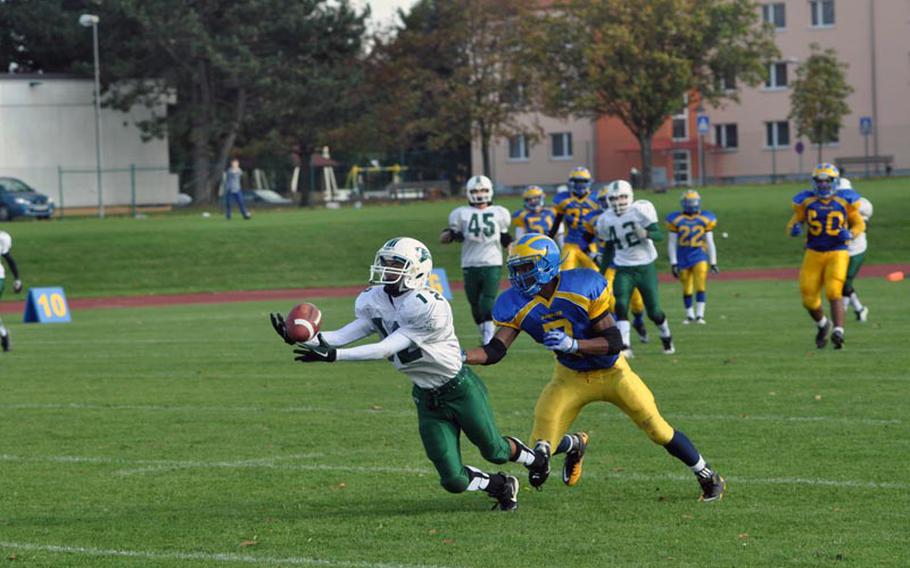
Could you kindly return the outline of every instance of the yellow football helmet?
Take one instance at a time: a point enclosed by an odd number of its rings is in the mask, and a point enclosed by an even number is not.
[[[569,188],[575,197],[585,197],[589,192],[592,181],[592,176],[590,172],[587,168],[579,166],[575,168],[570,172],[568,182]]]
[[[531,211],[539,211],[544,206],[545,200],[545,193],[543,189],[535,185],[531,185],[523,192],[522,197],[524,201],[525,208]]]
[[[817,196],[824,199],[833,196],[839,184],[839,172],[836,166],[828,162],[818,164],[812,173],[812,180],[813,188]]]
[[[691,215],[697,214],[700,210],[700,196],[698,192],[694,190],[686,190],[683,195],[680,202],[684,213]]]

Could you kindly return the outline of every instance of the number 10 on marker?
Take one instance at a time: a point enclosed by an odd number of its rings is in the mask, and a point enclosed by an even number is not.
[[[23,319],[27,323],[60,323],[71,322],[71,317],[63,288],[31,288],[28,293]]]

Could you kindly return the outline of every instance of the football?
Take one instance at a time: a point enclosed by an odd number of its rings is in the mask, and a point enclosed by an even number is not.
[[[288,338],[295,342],[304,342],[313,338],[319,332],[322,315],[320,310],[314,305],[309,303],[305,303],[297,305],[291,309],[286,318],[286,331]]]

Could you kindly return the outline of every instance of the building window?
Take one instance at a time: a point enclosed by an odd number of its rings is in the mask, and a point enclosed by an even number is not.
[[[812,27],[828,27],[835,25],[835,17],[834,0],[810,0],[811,23]]]
[[[787,65],[785,62],[771,63],[769,69],[769,75],[765,84],[766,88],[777,89],[787,88],[788,82]]]
[[[673,168],[673,175],[674,185],[679,186],[686,186],[691,185],[691,156],[689,150],[683,150],[672,152]]]
[[[763,22],[771,24],[778,30],[782,30],[786,28],[786,18],[785,3],[771,3],[762,5]]]
[[[715,143],[719,148],[730,149],[738,148],[738,129],[737,124],[717,124],[715,127]]]
[[[717,77],[717,83],[719,88],[725,91],[733,91],[737,90],[736,80],[735,73],[731,71],[720,73]]]
[[[524,134],[518,134],[520,135],[513,136],[509,138],[509,160],[514,160],[518,161],[522,160],[526,160],[529,158],[527,140]]]
[[[555,159],[569,159],[573,157],[572,138],[572,133],[554,133],[550,135],[551,143],[551,157]]]
[[[672,116],[672,139],[675,141],[687,140],[689,138],[688,131],[688,95],[686,94],[683,98],[682,105],[679,111]]]
[[[790,143],[789,124],[787,121],[777,121],[775,122],[769,122],[765,123],[766,127],[766,142],[765,146],[768,148],[788,147]]]

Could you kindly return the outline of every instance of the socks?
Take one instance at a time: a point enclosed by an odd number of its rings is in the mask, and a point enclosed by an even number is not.
[[[619,320],[615,323],[621,333],[624,346],[631,346],[630,337],[630,324],[628,320]]]
[[[684,433],[674,429],[673,439],[664,446],[669,453],[681,461],[698,477],[704,479],[710,479],[714,474],[714,472]]]
[[[535,462],[536,456],[535,452],[518,439],[510,436],[505,436],[506,439],[511,441],[515,446],[516,451],[509,457],[510,461],[516,462],[526,466],[530,466]]]
[[[706,302],[702,301],[696,303],[696,317],[700,319],[703,319],[705,314]]]
[[[687,307],[685,312],[686,314],[686,318],[689,319],[695,319],[695,312],[693,306],[688,306],[690,307]]]
[[[844,334],[844,328],[839,326],[833,328],[833,333],[839,333],[842,337]]]
[[[683,300],[687,313],[692,308],[693,304],[693,296],[691,295],[683,295]]]
[[[633,326],[637,328],[639,328],[643,325],[643,321],[644,315],[643,313],[636,313],[638,314],[633,314]]]
[[[690,470],[700,479],[709,479],[713,476],[715,472],[711,468],[700,455],[698,461],[694,466],[690,466]]]
[[[862,311],[864,307],[855,291],[849,296],[849,302],[851,303],[854,310],[857,313]]]
[[[819,320],[816,324],[818,328],[823,328],[828,324],[828,320],[826,316],[823,316],[821,320]]]
[[[577,446],[578,442],[574,435],[570,434],[565,434],[561,440],[554,453],[554,455],[563,453],[567,453]]]
[[[659,329],[659,334],[661,338],[667,338],[671,337],[671,334],[668,322],[666,317],[664,317],[664,320],[658,325]]]
[[[485,321],[477,325],[481,335],[481,344],[486,345],[492,338],[495,332],[495,324],[491,321]]]

